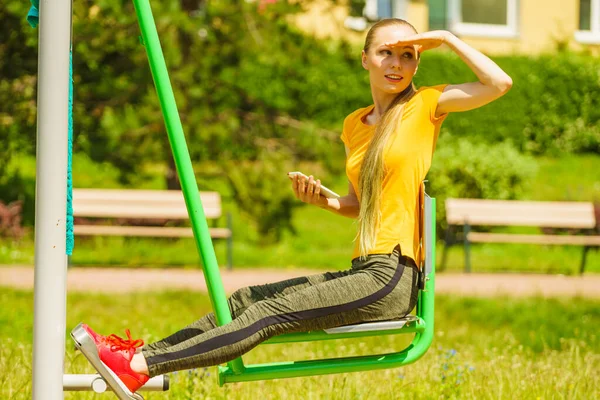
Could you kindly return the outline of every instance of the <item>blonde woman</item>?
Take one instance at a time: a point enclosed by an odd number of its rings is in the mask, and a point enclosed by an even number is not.
[[[270,337],[282,333],[325,329],[360,322],[396,319],[405,316],[414,308],[417,297],[418,225],[419,189],[429,169],[441,124],[450,112],[466,111],[480,107],[502,96],[512,85],[511,78],[491,60],[447,31],[435,31],[418,34],[412,25],[401,19],[388,19],[377,22],[368,32],[362,56],[362,64],[369,74],[373,104],[355,111],[345,119],[341,138],[347,150],[346,171],[350,182],[347,196],[334,199],[320,195],[320,180],[291,177],[293,191],[298,199],[338,214],[358,220],[358,229],[351,269],[299,278],[261,286],[247,287],[237,291],[228,299],[233,322],[217,328],[213,314],[207,315],[163,340],[144,346],[141,340],[124,339],[115,335],[101,336],[84,326],[95,339],[101,358],[134,393],[152,376],[174,371],[221,364],[240,356]],[[421,53],[446,43],[469,66],[478,78],[478,82],[415,88],[412,80],[418,69]]]

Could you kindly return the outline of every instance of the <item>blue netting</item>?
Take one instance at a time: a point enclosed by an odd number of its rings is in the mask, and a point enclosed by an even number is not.
[[[31,0],[32,5],[29,11],[27,16],[27,20],[32,27],[36,28],[39,22],[39,1],[37,0]]]
[[[72,108],[73,104],[73,89],[72,52],[70,52],[69,84],[68,120],[68,158],[67,181],[67,199],[66,232],[66,255],[72,255],[74,244],[73,218],[72,177],[72,162],[73,128]]]

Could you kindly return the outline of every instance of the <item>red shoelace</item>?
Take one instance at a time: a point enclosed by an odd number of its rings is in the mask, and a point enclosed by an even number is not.
[[[130,329],[126,329],[125,331],[128,339],[124,339],[120,337],[115,334],[112,334],[106,337],[106,342],[110,347],[111,351],[131,351],[143,346],[144,342],[142,339],[133,340],[130,333]]]

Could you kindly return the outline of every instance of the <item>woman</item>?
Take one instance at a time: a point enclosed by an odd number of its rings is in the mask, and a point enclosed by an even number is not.
[[[429,169],[440,127],[448,113],[476,109],[507,93],[512,84],[511,78],[491,60],[445,30],[418,34],[412,25],[401,19],[388,19],[377,22],[368,32],[362,56],[362,65],[369,73],[373,105],[353,112],[345,119],[342,136],[347,156],[346,169],[350,184],[348,195],[333,200],[320,195],[320,180],[291,177],[294,193],[298,199],[344,216],[359,219],[358,233],[350,270],[304,277],[271,284],[240,289],[229,298],[229,306],[234,321],[221,327],[216,326],[214,315],[210,314],[161,341],[148,345],[135,352],[144,342],[132,340],[128,330],[128,341],[113,335],[104,338],[85,326],[95,340],[102,359],[134,393],[152,376],[174,371],[220,364],[240,356],[270,337],[282,333],[325,329],[360,322],[395,319],[405,316],[414,308],[417,296],[418,226],[419,188]],[[478,77],[478,82],[415,89],[412,80],[418,69],[421,53],[444,43],[459,55]]]

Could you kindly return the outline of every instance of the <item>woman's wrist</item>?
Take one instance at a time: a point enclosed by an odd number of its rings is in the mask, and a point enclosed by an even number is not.
[[[335,199],[331,199],[329,198],[323,197],[324,201],[317,204],[317,206],[323,209],[330,211],[336,211],[336,209],[333,203],[333,202],[337,202],[339,207],[339,200]]]
[[[336,198],[326,198],[327,204],[324,206],[320,208],[322,208],[340,216],[348,217],[353,219],[358,217],[359,209],[359,204],[352,201],[352,197],[348,196]]]

